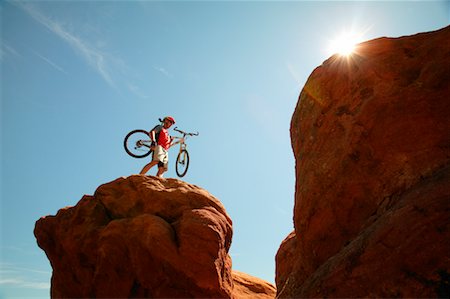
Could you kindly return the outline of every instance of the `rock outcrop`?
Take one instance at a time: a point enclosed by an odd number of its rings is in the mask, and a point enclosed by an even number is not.
[[[233,280],[234,286],[233,290],[233,294],[236,299],[271,299],[275,298],[276,294],[276,288],[271,284],[266,281],[260,279],[249,275],[245,273],[237,271],[232,271]]]
[[[321,297],[448,297],[450,267],[450,27],[438,31],[399,38],[382,38],[359,44],[356,53],[349,57],[333,56],[311,74],[302,91],[291,122],[291,138],[296,161],[296,189],[294,215],[295,231],[283,242],[277,255],[276,283],[279,298]]]
[[[39,245],[46,253],[53,268],[51,284],[51,297],[56,298],[244,298],[241,285],[236,283],[236,276],[231,269],[231,259],[228,253],[232,238],[232,222],[221,202],[206,191],[196,186],[174,179],[160,179],[153,177],[131,176],[127,178],[121,178],[99,187],[93,196],[84,196],[76,206],[59,210],[56,216],[43,217],[36,222],[35,235]],[[261,283],[257,278],[251,278],[258,287]],[[271,298],[275,296],[275,291],[268,288],[268,294],[272,292]]]

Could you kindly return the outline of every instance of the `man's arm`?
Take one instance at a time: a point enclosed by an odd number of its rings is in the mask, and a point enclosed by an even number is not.
[[[148,134],[152,142],[152,145],[156,145],[158,141],[157,139],[156,141],[156,134],[160,132],[162,126],[158,125],[154,127]]]
[[[148,134],[153,144],[154,141],[155,143],[156,141],[155,130],[151,130]]]
[[[171,142],[169,146],[169,148],[173,146],[182,142],[184,142],[184,138],[177,138],[171,137]],[[178,141],[175,141],[176,140]]]

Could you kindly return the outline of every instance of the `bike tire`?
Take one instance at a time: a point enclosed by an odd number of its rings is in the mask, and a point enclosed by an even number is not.
[[[148,143],[150,139],[147,131],[139,129],[132,131],[128,133],[124,139],[124,146],[126,153],[135,158],[143,158],[149,156],[152,151],[149,147],[145,146],[139,146],[138,143],[140,141],[148,141]]]
[[[180,177],[184,177],[187,172],[189,165],[189,155],[187,151],[188,150],[183,149],[178,155],[176,161],[176,172],[179,178]]]

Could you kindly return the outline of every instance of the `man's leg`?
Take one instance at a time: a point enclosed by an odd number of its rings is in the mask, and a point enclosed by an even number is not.
[[[165,171],[166,173],[166,168],[164,166],[162,167],[158,167],[158,171],[156,175],[157,177],[161,177],[162,178]]]
[[[158,161],[153,161],[144,166],[140,173],[141,174],[146,174],[151,168],[157,164],[158,164]]]
[[[163,175],[168,169],[168,153],[167,151],[163,151],[165,152],[160,156],[161,160],[162,161],[158,163],[158,169],[157,176],[159,177],[163,177]]]

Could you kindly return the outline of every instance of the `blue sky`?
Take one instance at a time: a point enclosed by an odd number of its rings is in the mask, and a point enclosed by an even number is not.
[[[191,158],[190,168],[184,180],[204,188],[222,201],[234,222],[234,234],[231,252],[234,269],[274,282],[275,255],[282,240],[293,230],[292,213],[294,202],[294,160],[290,144],[289,123],[300,92],[310,73],[330,56],[329,42],[343,32],[351,30],[362,33],[363,41],[383,36],[395,37],[439,29],[449,24],[449,1],[385,2],[274,2],[189,2],[132,2],[112,1],[26,2],[4,1],[0,3],[1,33],[1,181],[0,298],[49,297],[51,268],[45,254],[37,247],[33,232],[35,221],[45,215],[53,215],[62,207],[75,205],[84,194],[93,194],[97,186],[120,177],[138,173],[147,160],[130,158],[122,148],[123,137],[131,130],[152,128],[160,116],[173,115],[180,129],[200,132],[200,136],[190,139],[188,146]],[[176,149],[170,151],[172,163],[166,177],[176,177],[174,166]]]

